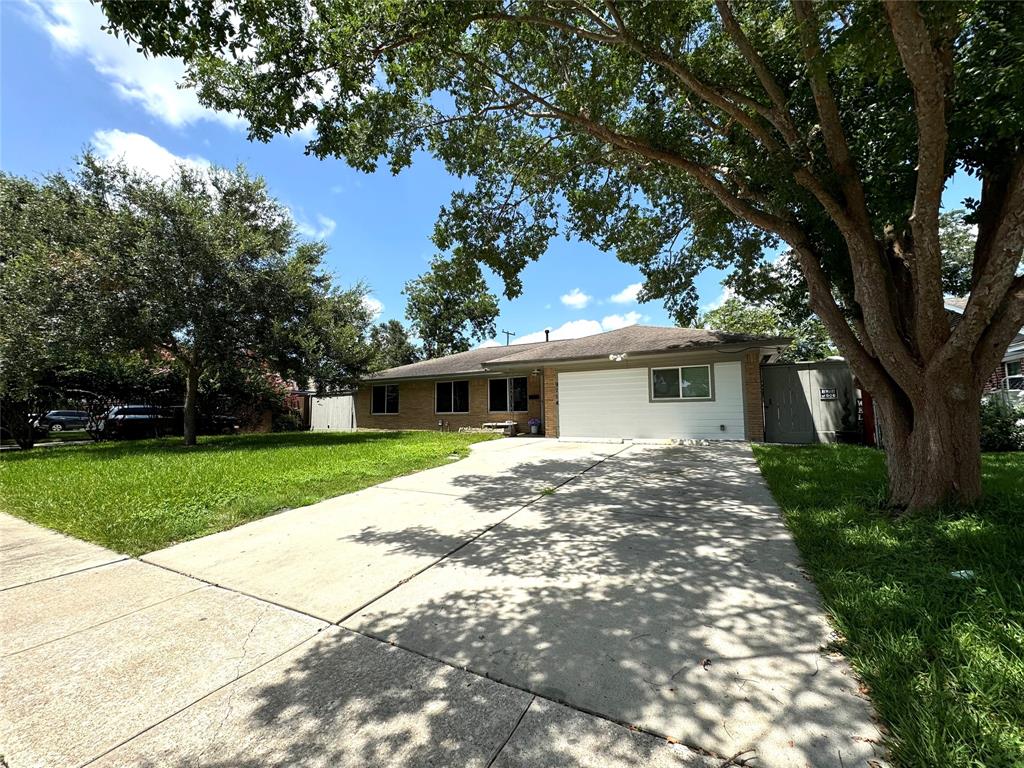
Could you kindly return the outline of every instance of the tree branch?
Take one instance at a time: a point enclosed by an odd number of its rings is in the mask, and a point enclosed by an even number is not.
[[[754,71],[776,110],[768,110],[768,117],[790,147],[795,149],[802,144],[799,135],[791,121],[785,95],[762,58],[754,48],[740,26],[733,13],[729,0],[715,0],[716,7],[726,30]]]
[[[847,143],[837,103],[829,83],[823,53],[818,38],[818,24],[816,11],[810,0],[793,0],[793,8],[804,44],[804,58],[807,65],[810,85],[819,116],[822,135],[830,161],[837,176],[853,218],[870,233],[870,221],[863,189]]]
[[[953,330],[940,357],[947,361],[959,350],[973,348],[984,335],[989,324],[997,321],[997,312],[1004,301],[1014,302],[1013,293],[1020,290],[1020,277],[1014,276],[1024,253],[1024,153],[1014,159],[1009,173],[1005,175],[1000,184],[986,182],[983,188],[983,208],[993,209],[999,200],[998,212],[987,217],[986,229],[979,233],[979,244],[984,233],[986,244],[984,255],[976,254],[972,290],[961,319]],[[984,263],[979,274],[979,261]]]
[[[973,359],[977,387],[981,387],[1003,357],[1009,344],[1024,325],[1024,276],[1017,276],[1013,281],[1003,305],[1001,314],[985,328],[974,350]]]
[[[945,161],[947,140],[945,79],[943,64],[933,47],[931,37],[917,4],[903,1],[886,0],[885,9],[896,46],[913,89],[918,138],[917,171],[915,197],[910,222],[914,240],[913,248],[908,254],[914,285],[917,341],[923,356],[927,358],[948,338],[949,332],[942,299],[942,254],[938,235],[941,198],[946,176]]]
[[[820,120],[821,132],[832,167],[838,178],[846,203],[843,207],[848,215],[840,218],[833,217],[846,242],[854,279],[855,300],[865,309],[864,316],[865,329],[876,349],[884,349],[887,355],[886,366],[903,390],[913,394],[921,389],[922,366],[900,334],[892,310],[891,286],[875,238],[863,188],[845,136],[837,103],[829,83],[824,57],[818,37],[817,11],[810,0],[793,0],[793,9],[804,44],[804,58],[807,64],[810,85]]]

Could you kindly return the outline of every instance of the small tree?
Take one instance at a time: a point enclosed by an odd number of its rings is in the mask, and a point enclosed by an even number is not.
[[[89,184],[100,187],[133,214],[125,225],[115,273],[128,299],[131,344],[166,351],[183,370],[185,381],[184,436],[186,446],[196,441],[196,407],[201,375],[225,366],[265,366],[283,377],[301,381],[310,376],[325,385],[354,380],[370,360],[364,336],[369,317],[362,300],[366,292],[360,287],[344,292],[332,292],[329,279],[318,271],[326,248],[322,243],[298,243],[289,212],[269,195],[262,179],[251,177],[241,168],[233,172],[178,167],[172,179],[164,181],[134,173],[120,166],[91,166]]]
[[[375,350],[374,367],[377,371],[405,365],[418,361],[421,357],[420,351],[412,341],[407,330],[400,321],[392,319],[372,326],[370,330],[370,346]]]
[[[407,297],[406,315],[413,329],[421,340],[426,357],[436,357],[469,350],[473,340],[483,341],[495,335],[495,320],[499,311],[497,297],[489,291],[479,266],[474,261],[461,258],[448,259],[438,256],[432,262],[430,271],[407,283],[403,292]]]

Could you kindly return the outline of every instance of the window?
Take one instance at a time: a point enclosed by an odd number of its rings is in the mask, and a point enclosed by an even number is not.
[[[489,412],[528,412],[528,378],[524,376],[489,380]]]
[[[399,411],[399,386],[396,384],[389,384],[385,385],[375,385],[372,389],[372,395],[371,414],[397,414]]]
[[[435,392],[436,413],[469,413],[469,381],[463,381],[437,382]]]
[[[1005,372],[1005,388],[1011,390],[1024,390],[1024,370],[1022,370],[1022,361],[1017,361],[1007,362],[1004,364]]]
[[[651,400],[708,400],[712,399],[711,369],[709,365],[651,369]]]

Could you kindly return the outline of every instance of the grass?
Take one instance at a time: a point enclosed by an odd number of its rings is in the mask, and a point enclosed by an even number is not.
[[[983,457],[984,500],[968,510],[937,509],[908,519],[892,519],[879,507],[885,496],[884,455],[872,449],[850,446],[754,446],[757,459],[842,638],[840,647],[870,690],[872,700],[889,730],[889,745],[898,764],[907,767],[1004,768],[1024,766],[1024,454],[988,454]],[[952,577],[953,571],[973,571],[973,579]]]
[[[133,556],[181,541],[213,533],[288,508],[296,507],[357,490],[402,475],[443,464],[466,455],[471,444],[491,437],[487,435],[425,432],[385,433],[311,433],[307,432],[200,438],[199,446],[185,449],[180,438],[61,447],[0,454],[0,510]]]

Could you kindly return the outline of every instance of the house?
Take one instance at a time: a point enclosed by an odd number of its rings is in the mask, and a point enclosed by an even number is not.
[[[764,440],[764,425],[761,395],[760,364],[774,360],[789,340],[697,329],[634,326],[582,338],[483,348],[386,370],[369,377],[356,393],[356,423],[363,429],[456,429],[512,421],[525,432],[530,419],[540,419],[545,436],[568,438],[693,439]]]
[[[1010,344],[1004,354],[1001,362],[992,373],[986,384],[985,393],[1000,392],[1006,392],[1013,398],[1024,402],[1024,329],[1023,327]],[[967,304],[968,297],[946,297],[944,301],[946,310],[952,317],[953,323],[962,314]]]

